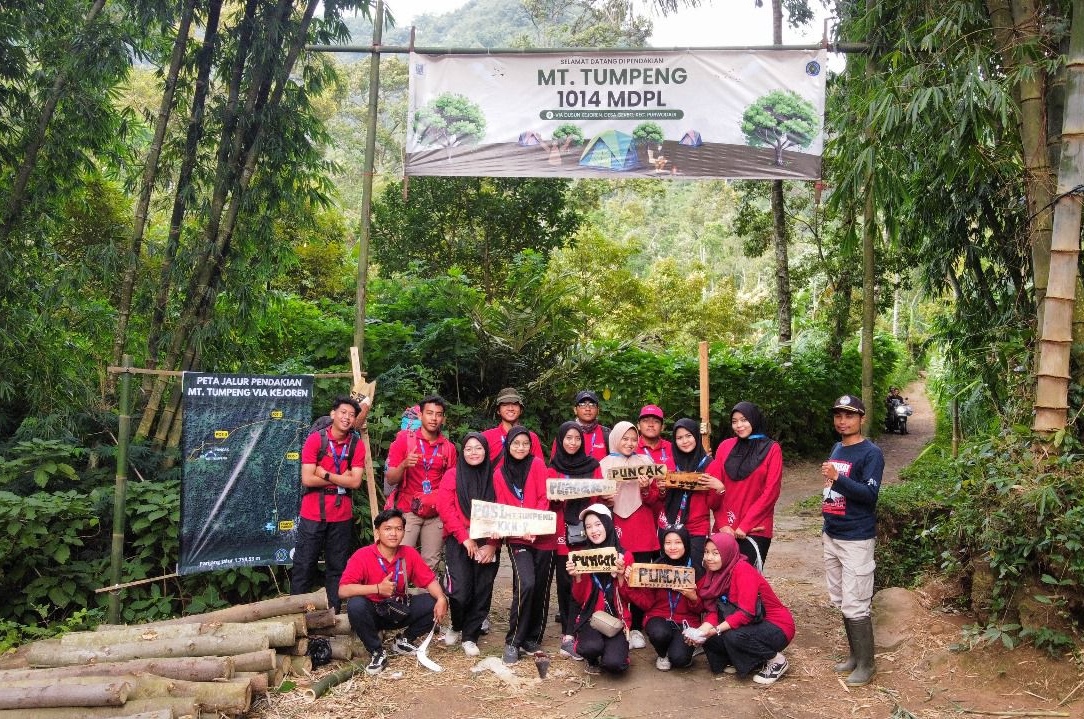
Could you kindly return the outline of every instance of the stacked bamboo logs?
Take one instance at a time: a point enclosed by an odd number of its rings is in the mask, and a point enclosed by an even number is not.
[[[30,645],[23,653],[25,667],[0,670],[0,719],[92,719],[122,717],[129,719],[166,719],[241,716],[250,709],[253,698],[279,687],[286,676],[307,678],[313,667],[308,652],[310,638],[320,636],[330,641],[332,658],[347,661],[364,652],[351,631],[347,617],[330,610],[324,589],[310,594],[282,597],[203,614],[132,626],[100,626],[96,631],[72,633]]]

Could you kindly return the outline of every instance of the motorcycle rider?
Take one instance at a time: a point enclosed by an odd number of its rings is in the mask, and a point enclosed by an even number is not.
[[[885,428],[885,432],[893,432],[897,430],[898,426],[898,421],[896,413],[896,407],[905,403],[907,401],[902,397],[900,387],[893,386],[889,388],[889,393],[885,400],[886,409]]]

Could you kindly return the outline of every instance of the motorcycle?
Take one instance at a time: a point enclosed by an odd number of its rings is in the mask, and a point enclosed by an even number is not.
[[[907,398],[899,398],[889,400],[888,412],[885,421],[885,433],[897,432],[902,435],[907,435],[908,431],[907,427],[908,417],[913,414],[913,409],[907,402]]]

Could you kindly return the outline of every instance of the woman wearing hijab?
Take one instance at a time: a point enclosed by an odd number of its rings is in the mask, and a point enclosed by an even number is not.
[[[557,546],[555,563],[559,618],[562,626],[561,655],[574,660],[582,659],[574,647],[572,606],[569,599],[572,587],[572,579],[566,568],[565,559],[577,542],[580,549],[586,540],[580,514],[587,506],[598,500],[594,496],[551,502],[550,509],[557,513],[557,527],[556,536]],[[559,427],[546,478],[600,478],[599,461],[586,453],[584,433],[576,422],[570,420]]]
[[[706,545],[704,560],[705,574],[698,583],[698,593],[702,604],[707,610],[699,631],[707,638],[703,645],[711,669],[716,675],[726,671],[729,665],[740,677],[756,670],[754,682],[771,685],[787,671],[788,663],[782,651],[794,637],[795,627],[791,613],[781,602],[767,581],[739,551],[735,538],[729,534],[720,532],[712,535]]]
[[[625,590],[630,600],[645,611],[645,629],[647,637],[657,654],[656,668],[661,671],[689,666],[692,662],[694,647],[686,643],[683,633],[684,626],[699,624],[701,616],[701,607],[696,588],[690,587],[685,589],[635,588],[630,587]],[[688,532],[683,528],[672,528],[663,532],[662,552],[651,562],[678,567],[692,567]],[[627,582],[631,568],[626,568]]]
[[[642,477],[638,480],[618,480],[616,494],[606,502],[612,505],[616,535],[625,550],[632,553],[636,562],[649,562],[659,549],[659,539],[654,520],[659,501],[658,486],[647,477]],[[651,460],[643,454],[637,453],[638,431],[630,421],[617,422],[609,436],[610,454],[599,462],[603,479],[611,469],[651,464]],[[639,649],[647,646],[643,632],[644,612],[639,606],[633,606],[631,614],[630,648]]]
[[[736,404],[731,413],[731,426],[735,436],[720,444],[715,458],[707,473],[723,481],[724,494],[709,497],[715,516],[715,530],[734,535],[741,551],[758,570],[762,571],[773,533],[774,509],[781,490],[783,462],[780,446],[766,435],[764,416],[755,404],[743,401]]]
[[[506,542],[513,570],[513,593],[503,658],[504,664],[515,664],[521,654],[531,654],[540,650],[548,610],[549,590],[556,539],[554,534],[540,536],[528,535],[507,538]],[[532,441],[528,429],[517,425],[508,432],[502,453],[502,461],[494,471],[494,486],[497,502],[511,506],[548,511],[549,505],[546,492],[546,468],[544,462],[531,454]]]
[[[464,652],[469,656],[478,656],[477,642],[490,609],[494,582],[499,564],[500,540],[479,541],[470,538],[471,503],[474,499],[495,503],[496,497],[486,438],[479,432],[470,432],[465,436],[457,463],[444,474],[438,492],[438,509],[443,525],[446,564],[445,591],[450,598],[451,628],[444,636],[445,644],[452,646],[461,639]]]
[[[705,473],[711,461],[710,457],[705,451],[699,439],[699,424],[692,419],[684,418],[675,422],[673,434],[673,456],[677,472],[701,473],[700,484],[705,490],[666,489],[662,494],[662,508],[658,515],[658,525],[660,533],[672,527],[684,527],[690,535],[692,564],[700,574],[704,548],[710,528],[709,507],[709,496],[713,493],[720,495],[724,492],[722,480]]]
[[[583,545],[584,549],[614,548],[618,556],[615,573],[594,573],[574,575],[571,588],[574,605],[575,650],[586,660],[585,669],[586,674],[598,674],[603,670],[612,673],[622,673],[628,668],[630,648],[626,634],[631,617],[628,606],[622,598],[625,566],[633,561],[631,555],[626,555],[617,538],[610,510],[602,504],[595,503],[583,510],[578,516],[584,524],[587,542]],[[604,611],[624,623],[624,629],[609,637],[589,624],[595,611]],[[570,574],[574,567],[569,559],[565,568]]]

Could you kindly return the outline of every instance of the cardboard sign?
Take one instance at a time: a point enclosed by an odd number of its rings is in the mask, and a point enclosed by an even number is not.
[[[616,493],[616,482],[612,480],[603,480],[591,478],[549,478],[547,482],[547,498],[551,500],[562,500],[593,497],[601,495],[607,495]]]
[[[648,477],[654,479],[664,476],[667,472],[667,468],[665,464],[645,464],[641,465],[614,467],[607,469],[605,478],[608,480],[637,480],[641,477]]]
[[[629,587],[680,589],[695,588],[695,570],[691,567],[679,567],[662,564],[632,563],[631,567],[632,571],[629,577]]]
[[[696,472],[669,472],[658,480],[659,488],[668,489],[691,490],[698,491],[707,490],[709,487],[698,484],[702,473]]]
[[[574,564],[573,574],[616,572],[618,555],[616,549],[612,547],[600,548],[569,552],[569,560]]]
[[[472,499],[470,539],[480,539],[494,536],[505,537],[520,537],[526,535],[538,536],[556,533],[556,512],[517,507],[496,503],[486,502]]]

